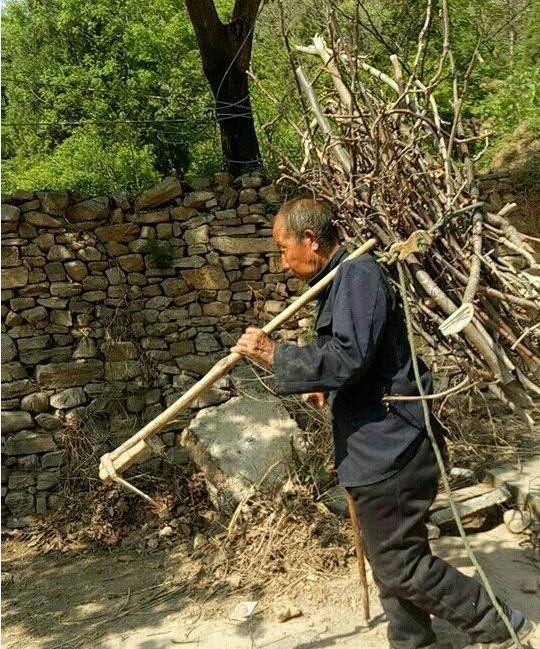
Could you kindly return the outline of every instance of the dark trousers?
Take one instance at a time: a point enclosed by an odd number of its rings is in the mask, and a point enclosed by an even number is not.
[[[390,478],[376,484],[348,489],[355,501],[362,530],[366,554],[371,566],[373,575],[380,592],[381,602],[389,622],[388,635],[392,649],[418,649],[436,641],[431,627],[430,614],[447,620],[470,636],[475,643],[508,639],[508,633],[480,583],[464,575],[444,561],[432,555],[427,537],[426,523],[429,509],[437,493],[438,481],[438,469],[430,441],[426,436],[422,441],[415,454],[401,470]]]

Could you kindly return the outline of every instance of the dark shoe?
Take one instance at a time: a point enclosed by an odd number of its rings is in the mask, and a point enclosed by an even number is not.
[[[483,643],[477,643],[470,646],[470,649],[512,649],[516,646],[512,639],[508,638],[509,639],[497,642]],[[536,626],[532,621],[525,619],[517,631],[518,640],[523,641],[528,639],[533,633],[536,627]],[[532,647],[533,646],[528,644],[523,647]]]

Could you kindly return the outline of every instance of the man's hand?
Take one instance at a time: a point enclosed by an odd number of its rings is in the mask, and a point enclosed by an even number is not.
[[[326,397],[325,393],[321,392],[314,392],[312,393],[307,393],[302,395],[302,399],[307,403],[318,409],[322,409],[326,403]]]
[[[231,351],[239,353],[269,368],[273,365],[274,352],[275,348],[275,343],[260,329],[252,327],[248,327],[245,332],[231,349]]]

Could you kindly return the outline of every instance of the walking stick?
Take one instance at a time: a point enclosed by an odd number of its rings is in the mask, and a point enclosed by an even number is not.
[[[139,431],[114,450],[101,456],[99,476],[103,481],[114,481],[133,491],[156,506],[155,501],[120,476],[127,468],[149,456],[151,449],[147,441],[177,417],[179,413],[186,409],[218,380],[231,370],[244,358],[241,354],[234,352],[216,363],[208,373],[175,402],[154,419],[148,423]],[[330,283],[336,274],[340,264],[298,298],[262,328],[265,333],[269,334],[278,329],[293,315],[308,303]],[[372,250],[378,242],[372,238],[350,254],[344,261],[351,260]]]
[[[362,597],[362,602],[365,621],[369,622],[370,617],[369,594],[366,573],[364,550],[359,521],[355,504],[354,499],[347,489],[347,496],[349,512],[352,526],[355,545]]]

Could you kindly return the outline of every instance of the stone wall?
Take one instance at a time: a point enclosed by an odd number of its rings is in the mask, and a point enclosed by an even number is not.
[[[227,351],[247,324],[260,324],[282,309],[292,295],[305,289],[302,283],[281,273],[277,252],[271,237],[271,219],[280,198],[274,186],[264,184],[260,176],[249,175],[236,179],[222,172],[210,180],[202,179],[188,186],[171,177],[131,201],[124,195],[92,198],[59,192],[20,192],[4,200],[2,207],[2,433],[2,495],[9,526],[23,525],[61,503],[57,488],[66,475],[67,449],[96,459],[108,449],[114,448],[181,395]],[[226,378],[162,434],[161,456],[180,464],[186,460],[178,435],[197,409],[225,401],[232,394],[230,379]],[[279,334],[283,338],[296,338],[295,321]]]

